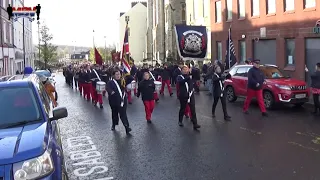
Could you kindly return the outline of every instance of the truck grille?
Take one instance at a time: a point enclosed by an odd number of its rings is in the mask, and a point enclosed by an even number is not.
[[[302,86],[291,86],[291,90],[306,90],[307,87],[304,85],[300,85]]]

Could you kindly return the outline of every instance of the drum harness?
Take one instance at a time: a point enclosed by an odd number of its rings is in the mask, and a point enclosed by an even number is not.
[[[189,95],[188,99],[188,103],[190,103],[190,100],[194,90],[192,89],[191,93],[190,91],[189,93],[189,87],[188,82],[185,82],[186,89]],[[182,79],[186,79],[182,76],[184,75],[179,75]]]
[[[119,93],[121,97],[121,107],[123,107],[124,103],[125,94],[127,93],[124,92],[122,93],[121,89],[118,83],[114,78],[113,81],[117,87]]]
[[[219,79],[219,83],[221,90],[221,95],[219,96],[223,97],[224,85],[223,87],[222,80]],[[221,77],[217,74],[215,73],[214,73],[215,76],[219,78]]]

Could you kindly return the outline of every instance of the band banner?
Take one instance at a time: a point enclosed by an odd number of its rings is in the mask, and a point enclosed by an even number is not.
[[[206,27],[204,26],[193,26],[179,25],[175,25],[176,39],[178,52],[181,59],[185,60],[183,61],[190,60],[204,60],[207,54],[207,44],[208,40]]]

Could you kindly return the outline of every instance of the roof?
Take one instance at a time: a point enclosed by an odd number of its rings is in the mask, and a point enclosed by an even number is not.
[[[36,74],[31,74],[29,75],[14,75],[4,76],[0,77],[0,87],[27,87],[29,86],[31,82],[35,82],[38,78]]]
[[[147,3],[145,2],[132,2],[131,7],[127,12],[120,12],[120,17],[122,17],[122,16],[127,14],[131,11],[133,10],[131,9],[135,9],[137,6],[136,5],[140,4],[144,7],[147,8]]]

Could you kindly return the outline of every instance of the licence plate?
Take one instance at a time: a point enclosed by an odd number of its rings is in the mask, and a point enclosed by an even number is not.
[[[306,94],[298,94],[294,96],[296,97],[295,98],[299,99],[307,97],[306,96]]]

